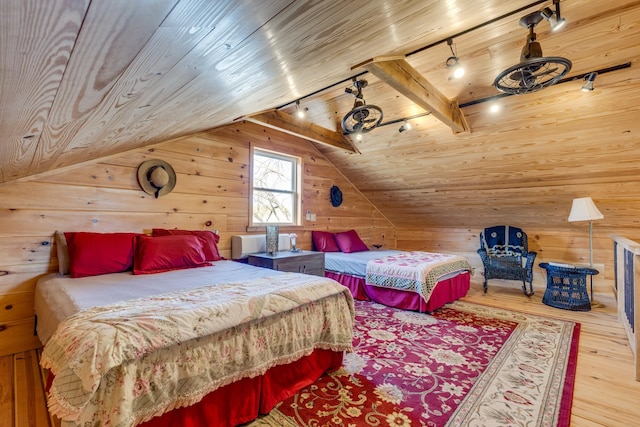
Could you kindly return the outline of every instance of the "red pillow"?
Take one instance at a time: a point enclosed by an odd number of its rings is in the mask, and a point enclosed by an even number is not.
[[[340,250],[345,253],[350,253],[354,252],[367,251],[369,250],[365,243],[361,240],[358,234],[355,230],[351,230],[335,234],[335,240]]]
[[[319,231],[312,231],[312,240],[316,251],[325,252],[340,252],[340,249],[337,244],[333,233],[329,232]]]
[[[136,244],[133,270],[134,274],[147,274],[158,273],[173,270],[207,266],[212,265],[205,261],[205,256],[203,250],[204,240],[198,236],[188,235],[170,235],[156,237],[138,236],[136,240]]]
[[[206,261],[216,261],[224,259],[219,253],[217,243],[219,242],[220,236],[212,231],[202,230],[187,230],[161,229],[155,228],[151,230],[154,237],[160,236],[177,235],[192,235],[200,237],[204,240],[203,250],[204,252]]]
[[[64,234],[67,242],[69,254],[69,267],[70,277],[75,278],[121,272],[129,270],[133,267],[134,240],[138,233],[104,233],[82,232],[68,232]]]

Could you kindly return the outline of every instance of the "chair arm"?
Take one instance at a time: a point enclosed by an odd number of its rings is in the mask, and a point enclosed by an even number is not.
[[[477,250],[477,252],[479,255],[483,263],[483,265],[486,265],[488,262],[488,257],[486,249],[481,248]]]
[[[537,252],[533,251],[527,253],[526,262],[526,269],[531,270],[533,267],[535,259],[537,255]]]

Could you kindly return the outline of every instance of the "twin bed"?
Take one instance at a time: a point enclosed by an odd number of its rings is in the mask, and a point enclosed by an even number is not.
[[[349,289],[354,298],[360,300],[371,300],[385,305],[408,310],[430,313],[465,296],[470,288],[470,276],[472,269],[467,260],[459,256],[447,254],[390,250],[378,250],[352,253],[332,252],[325,253],[325,276],[337,281]]]
[[[249,422],[319,378],[323,373],[340,368],[344,352],[352,350],[354,308],[353,297],[418,311],[432,311],[467,294],[470,268],[463,258],[448,255],[391,251],[326,252],[326,277],[280,272],[222,259],[217,250],[218,236],[201,232],[154,230],[154,237],[132,234],[66,233],[66,239],[56,234],[60,272],[42,277],[36,286],[35,303],[38,335],[44,346],[41,363],[50,373],[47,385],[50,412],[61,420],[64,427],[93,425],[163,427],[179,425],[189,427],[206,425],[233,426]],[[255,244],[261,237],[233,238],[234,250],[243,253],[242,244]],[[433,265],[427,271],[422,268],[425,263]]]
[[[350,230],[345,232],[337,233],[314,231],[312,237],[314,249],[325,253],[325,276],[334,279],[349,289],[353,297],[360,300],[370,300],[393,307],[422,312],[432,312],[465,296],[470,288],[470,277],[473,269],[466,259],[457,255],[416,251],[380,250],[371,250],[364,244],[355,230]]]

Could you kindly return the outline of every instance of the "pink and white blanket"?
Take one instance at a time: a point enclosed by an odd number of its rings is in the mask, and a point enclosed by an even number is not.
[[[242,378],[262,375],[271,367],[292,362],[319,348],[337,351],[351,351],[354,313],[352,297],[346,288],[329,279],[297,274],[283,274],[250,281],[200,287],[196,289],[131,300],[81,311],[62,323],[44,348],[41,364],[56,374],[50,392],[49,407],[54,415],[78,425],[132,426],[177,407],[193,404],[212,391]]]
[[[456,272],[467,271],[472,272],[472,267],[466,259],[458,255],[412,251],[393,255],[368,261],[366,269],[366,284],[420,293],[425,302],[427,302],[437,282],[445,276]]]

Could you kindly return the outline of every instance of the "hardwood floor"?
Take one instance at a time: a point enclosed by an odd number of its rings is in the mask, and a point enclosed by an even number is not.
[[[10,356],[0,357],[0,427],[47,427],[51,426],[47,409],[41,372],[38,363],[38,354],[35,350],[15,354]]]
[[[571,426],[582,427],[604,426],[611,427],[640,425],[640,382],[634,381],[633,364],[633,355],[622,326],[617,319],[614,295],[596,294],[596,300],[605,304],[604,308],[595,308],[589,312],[574,312],[552,308],[541,303],[543,290],[539,285],[535,295],[529,298],[523,295],[517,282],[490,281],[488,293],[484,295],[478,276],[472,280],[472,288],[465,300],[471,302],[579,322],[581,326],[578,361],[571,419]],[[37,362],[37,350],[0,357],[0,427],[51,427],[47,413],[41,375]]]

